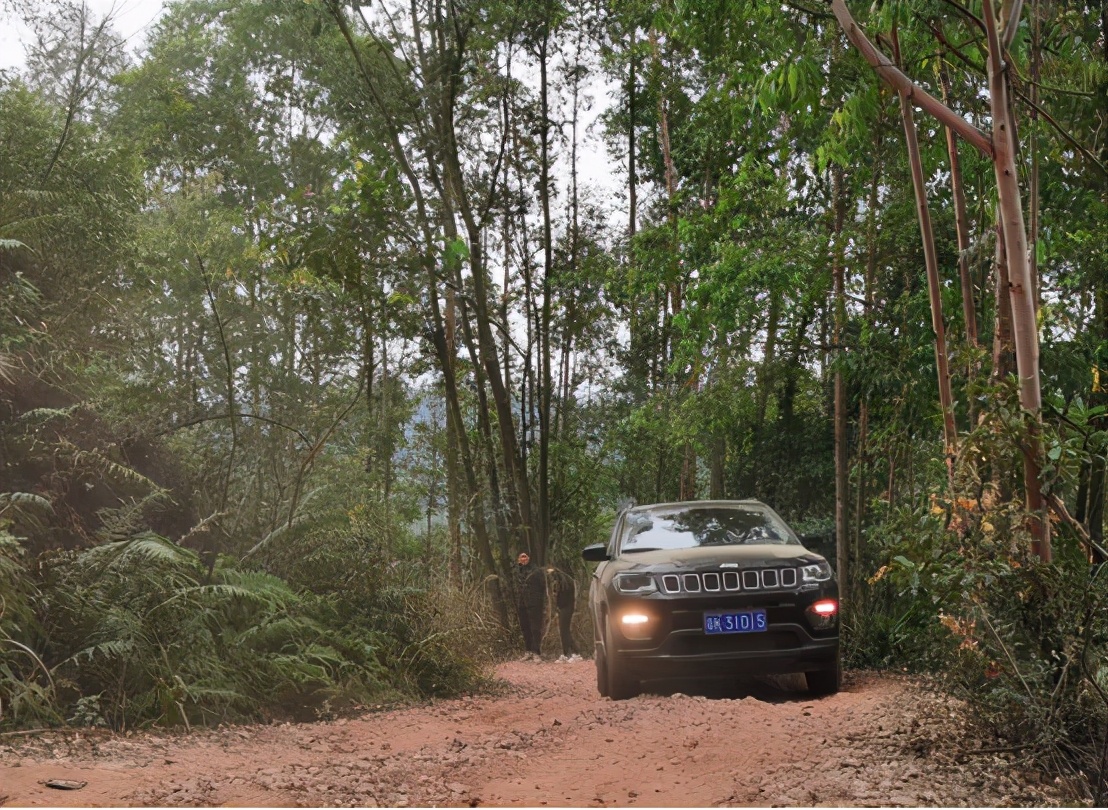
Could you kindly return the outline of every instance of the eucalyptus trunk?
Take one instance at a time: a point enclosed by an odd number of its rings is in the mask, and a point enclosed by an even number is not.
[[[539,49],[541,122],[540,127],[540,195],[543,223],[542,235],[544,267],[540,327],[540,380],[538,406],[539,443],[538,501],[536,511],[536,534],[532,543],[532,553],[538,566],[545,563],[550,533],[550,494],[549,487],[552,392],[553,378],[551,364],[551,315],[553,290],[552,277],[554,272],[552,223],[551,219],[550,136],[548,63],[550,36],[549,20],[545,20]]]
[[[849,493],[847,427],[847,407],[842,364],[836,362],[834,376],[834,454],[835,476],[835,519],[837,579],[844,591],[839,595],[845,598],[850,573],[849,556]],[[836,166],[832,171],[832,231],[831,235],[833,295],[832,344],[838,353],[842,353],[846,316],[845,283],[845,240],[843,235],[846,199],[842,169]]]
[[[954,203],[960,285],[962,295],[963,315],[966,340],[971,348],[977,348],[979,342],[973,285],[969,264],[970,241],[968,215],[961,163],[958,148],[958,136],[950,126],[944,126],[949,163],[952,199]],[[943,67],[940,72],[944,102],[948,101],[950,92],[949,79],[946,71]],[[971,366],[969,370],[971,380],[977,370]]]
[[[954,419],[953,401],[946,346],[938,263],[927,198],[927,194],[916,126],[911,101],[904,93],[899,93],[902,122],[907,146],[927,276],[941,413],[943,418],[944,440],[944,457],[950,490],[954,488],[953,463],[957,453],[957,432]]]
[[[677,171],[672,152],[668,98],[663,86],[659,91],[657,101],[660,146],[662,150],[667,206],[667,218],[672,240],[669,277],[666,281],[663,303],[663,341],[664,360],[667,364],[675,357],[672,345],[672,316],[681,311],[683,304],[683,292],[679,274],[678,254],[679,250],[678,223],[676,203],[677,185]],[[696,496],[697,462],[695,449],[692,443],[686,439],[682,451],[682,464],[679,479],[678,494],[679,500],[694,500]],[[662,60],[656,30],[651,30],[650,37],[656,68],[660,75],[664,75],[665,67]],[[698,370],[694,368],[689,387],[695,392],[698,387]]]
[[[994,275],[994,331],[990,380],[994,384],[1002,380],[1014,371],[1015,350],[1012,335],[1011,300],[1008,291],[1009,283],[1007,255],[998,216],[998,221],[995,228]]]
[[[1043,500],[1039,478],[1041,449],[1041,401],[1038,330],[1035,309],[1035,284],[1031,276],[1022,204],[1018,178],[1016,128],[1010,100],[1010,81],[1001,43],[1009,44],[1018,24],[1019,2],[1015,5],[1002,33],[999,29],[992,0],[983,0],[982,9],[988,44],[987,68],[990,106],[993,124],[994,169],[1005,249],[1007,254],[1013,330],[1019,386],[1020,405],[1029,417],[1027,449],[1023,455],[1026,510],[1032,515],[1029,527],[1033,538],[1031,550],[1045,562],[1051,561],[1050,523],[1042,516]]]

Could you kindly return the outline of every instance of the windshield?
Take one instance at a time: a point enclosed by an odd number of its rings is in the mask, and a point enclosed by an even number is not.
[[[773,512],[752,506],[720,508],[687,508],[667,512],[632,513],[627,516],[620,549],[623,554],[666,549],[679,549],[709,546],[767,544],[795,544],[799,542],[788,527]]]

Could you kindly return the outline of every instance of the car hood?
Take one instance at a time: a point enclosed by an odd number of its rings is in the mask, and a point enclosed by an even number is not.
[[[780,565],[791,562],[798,565],[817,561],[823,559],[802,546],[793,544],[758,544],[754,545],[712,546],[639,552],[622,555],[614,561],[620,569],[631,569],[648,568],[660,570],[671,568],[707,568],[730,564],[742,568]]]

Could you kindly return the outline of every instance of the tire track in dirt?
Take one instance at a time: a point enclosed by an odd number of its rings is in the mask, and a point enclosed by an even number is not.
[[[1006,760],[992,755],[961,764],[956,755],[968,745],[958,703],[920,688],[918,681],[886,675],[852,674],[839,695],[818,699],[756,683],[721,697],[662,692],[616,703],[596,696],[592,662],[508,662],[496,670],[508,685],[503,692],[367,714],[351,719],[296,725],[242,726],[192,732],[116,735],[100,732],[57,732],[0,743],[0,794],[9,806],[645,806],[1041,806],[1067,803],[1058,786],[1020,782]],[[87,781],[85,789],[67,792],[49,790],[41,782],[58,778]]]

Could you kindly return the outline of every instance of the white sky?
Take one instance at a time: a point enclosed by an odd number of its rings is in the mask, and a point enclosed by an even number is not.
[[[149,30],[162,14],[164,0],[85,0],[98,20],[111,12],[114,23],[113,27],[127,42],[129,51],[135,51],[141,48]],[[23,39],[29,36],[28,30],[10,16],[0,17],[0,69],[22,66],[24,59]],[[39,3],[44,0],[32,0]]]

